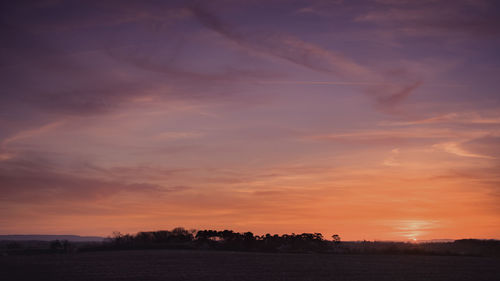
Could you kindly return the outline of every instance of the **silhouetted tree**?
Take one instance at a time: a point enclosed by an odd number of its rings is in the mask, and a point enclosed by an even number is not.
[[[338,234],[334,234],[333,236],[332,234],[332,240],[335,244],[339,244],[341,241],[341,239],[339,235]]]
[[[53,251],[57,251],[62,249],[63,247],[61,241],[57,240],[55,240],[50,243],[50,249]]]

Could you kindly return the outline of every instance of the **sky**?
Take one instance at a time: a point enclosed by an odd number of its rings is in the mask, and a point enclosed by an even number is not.
[[[500,53],[500,2],[492,0],[324,0],[98,1],[42,0],[38,1],[2,1],[0,9],[0,171],[0,234],[52,234],[109,235],[115,230],[123,233],[184,227],[190,229],[229,229],[259,234],[320,232],[327,237],[337,233],[345,240],[410,240],[476,238],[500,238]]]

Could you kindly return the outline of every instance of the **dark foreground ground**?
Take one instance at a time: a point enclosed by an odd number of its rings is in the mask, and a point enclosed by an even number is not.
[[[445,281],[462,280],[480,281],[485,280],[500,281],[500,258],[486,257],[436,256],[387,255],[342,255],[320,254],[281,254],[164,250],[145,250],[143,251],[119,251],[23,256],[8,256],[0,257],[0,280],[8,281],[23,280],[59,280],[63,281],[80,280],[84,281],[101,280],[248,280],[347,280],[351,281],[366,280],[374,281],[383,280],[441,280]]]

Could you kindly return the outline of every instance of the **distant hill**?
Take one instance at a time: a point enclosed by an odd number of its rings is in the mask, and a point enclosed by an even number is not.
[[[0,241],[45,241],[62,240],[66,240],[74,242],[100,242],[104,240],[104,237],[92,236],[65,235],[64,235],[0,235]]]
[[[433,239],[429,240],[418,240],[419,243],[450,243],[455,241],[455,239]]]

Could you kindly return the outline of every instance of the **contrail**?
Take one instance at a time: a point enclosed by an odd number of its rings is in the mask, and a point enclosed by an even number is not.
[[[366,82],[344,81],[291,81],[281,80],[278,81],[274,80],[269,81],[257,81],[257,83],[262,84],[284,84],[307,85],[375,85],[379,86],[396,85],[405,85],[404,81],[400,83],[378,82]],[[427,84],[427,86],[448,87],[462,87],[467,86],[462,84]]]

